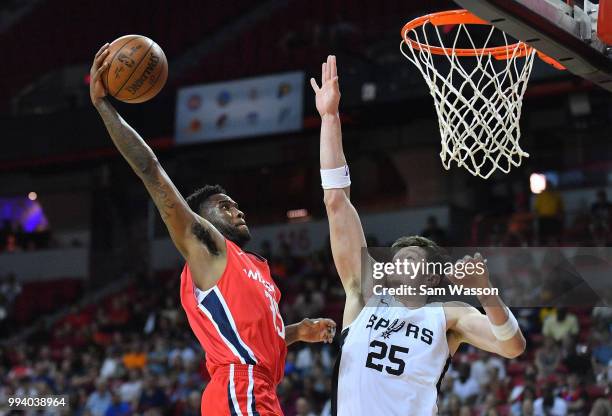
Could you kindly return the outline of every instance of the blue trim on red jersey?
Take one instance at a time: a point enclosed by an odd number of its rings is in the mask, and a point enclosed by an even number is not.
[[[253,415],[254,416],[260,416],[260,415],[256,408],[255,394],[254,389],[255,391],[255,385],[254,387],[255,382],[253,379],[253,388],[251,392],[250,391],[252,401],[251,402],[251,411]]]
[[[227,387],[228,407],[229,407],[230,415],[231,416],[238,416],[236,412],[235,411],[231,393],[231,380],[228,380]]]
[[[256,365],[256,362],[249,353],[243,346],[239,339],[238,335],[233,328],[222,304],[214,290],[208,293],[202,301],[201,304],[210,314],[212,318],[217,325],[223,337],[231,343],[238,353],[244,360],[246,364]]]

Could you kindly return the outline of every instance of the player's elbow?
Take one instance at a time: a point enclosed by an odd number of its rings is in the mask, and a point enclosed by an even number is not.
[[[344,207],[348,201],[345,193],[343,189],[330,189],[324,191],[324,203],[328,212],[329,213],[333,213],[338,211]]]
[[[507,358],[512,359],[516,358],[521,355],[525,351],[526,347],[526,341],[524,337],[520,331],[517,335],[507,342],[505,342],[502,351],[501,355]]]

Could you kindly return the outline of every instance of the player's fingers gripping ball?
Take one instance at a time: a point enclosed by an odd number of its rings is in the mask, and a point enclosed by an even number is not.
[[[108,94],[119,100],[128,103],[140,103],[150,100],[159,93],[166,82],[168,75],[168,64],[164,53],[160,46],[152,40],[144,36],[138,35],[126,35],[115,40],[109,45],[105,63],[106,70],[101,79]]]

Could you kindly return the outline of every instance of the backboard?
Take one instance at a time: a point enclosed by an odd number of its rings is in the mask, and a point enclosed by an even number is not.
[[[513,37],[526,43],[561,63],[568,71],[612,92],[612,0],[599,0],[599,4],[588,1],[560,0],[454,0],[459,5]]]

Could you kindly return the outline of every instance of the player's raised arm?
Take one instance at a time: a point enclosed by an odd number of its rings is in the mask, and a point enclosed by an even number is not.
[[[352,295],[356,295],[361,303],[361,249],[367,245],[359,217],[349,198],[350,194],[350,176],[342,145],[341,124],[339,114],[339,107],[340,95],[335,56],[329,56],[326,63],[322,63],[322,72],[321,87],[318,86],[315,80],[311,78],[311,85],[316,94],[316,107],[322,119],[320,141],[320,165],[324,198],[330,229],[331,248],[335,264],[347,295],[347,310],[350,302],[357,299],[348,299]]]
[[[198,247],[198,255],[203,252],[206,257],[207,250],[206,246],[199,244],[191,229],[196,225],[201,225],[210,235],[221,253],[226,252],[223,237],[213,226],[192,211],[180,193],[171,181],[151,149],[139,135],[118,113],[106,98],[106,92],[100,78],[109,65],[105,61],[108,54],[108,43],[97,52],[91,68],[90,95],[93,104],[99,113],[115,145],[134,171],[142,180],[156,205],[176,247],[187,261],[194,247]],[[213,252],[208,254],[213,257]]]
[[[445,304],[445,313],[447,317],[447,326],[451,334],[455,349],[460,343],[465,342],[487,351],[495,353],[507,358],[515,358],[524,352],[526,345],[526,341],[514,316],[498,295],[483,294],[477,297],[487,314],[482,314],[478,309],[462,302],[449,302]],[[467,256],[462,260],[463,264],[472,263],[477,267],[473,267],[474,273],[467,273],[460,279],[453,275],[449,276],[454,283],[470,289],[486,289],[491,288],[486,264],[480,254],[476,253],[474,258]]]

